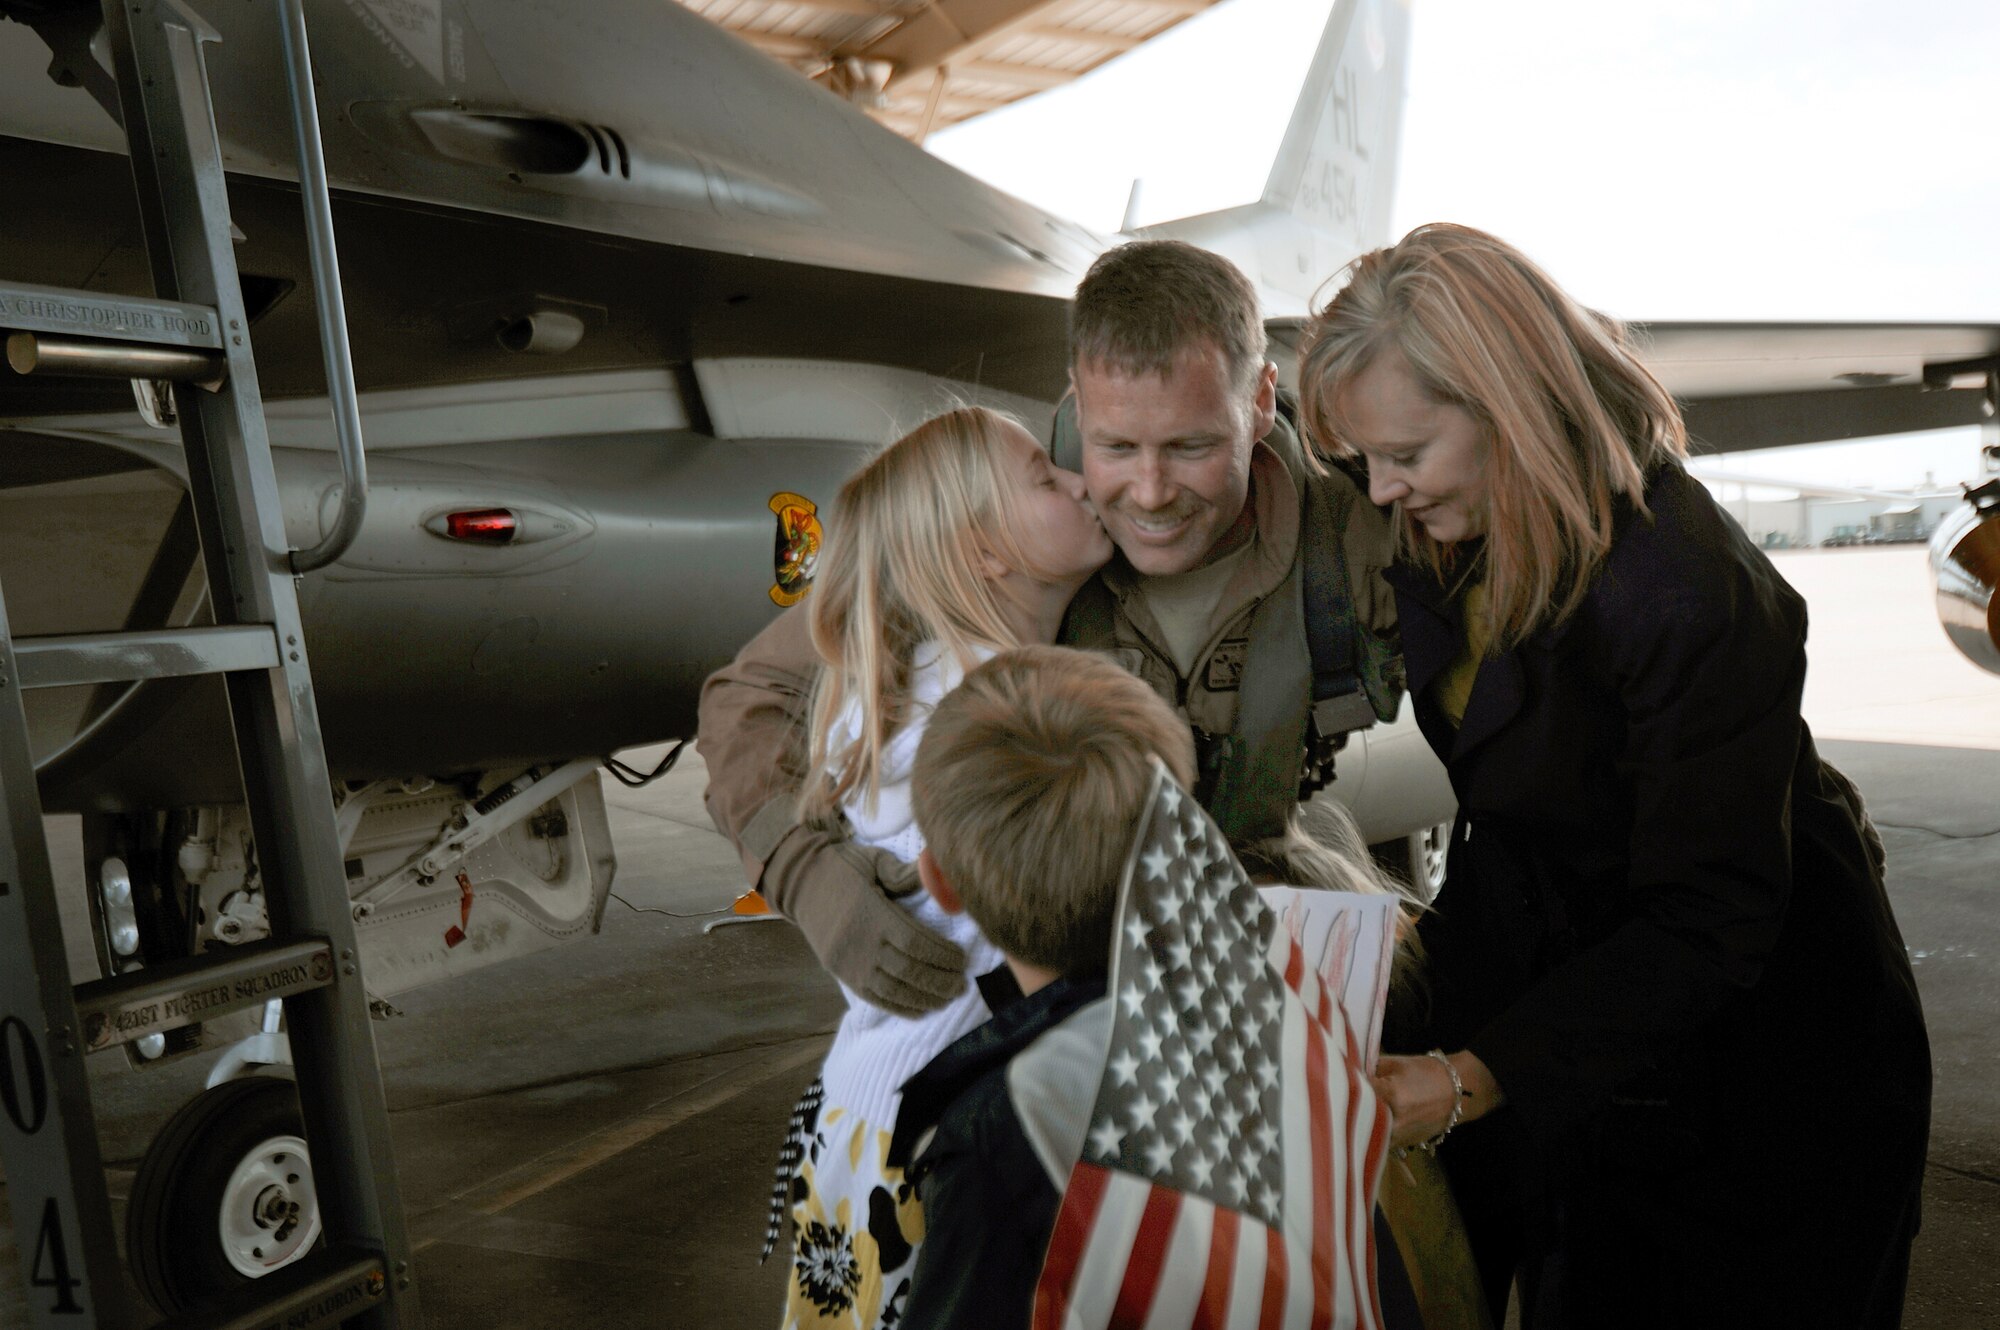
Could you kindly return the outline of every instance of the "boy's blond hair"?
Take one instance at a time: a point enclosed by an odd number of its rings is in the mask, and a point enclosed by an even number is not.
[[[1030,646],[1000,654],[972,671],[934,711],[919,747],[911,788],[916,818],[938,867],[988,938],[1012,958],[1065,975],[1098,973],[1106,970],[1121,875],[1139,820],[1153,788],[1155,756],[1184,787],[1192,785],[1195,757],[1189,728],[1146,684],[1103,657],[1060,647]]]

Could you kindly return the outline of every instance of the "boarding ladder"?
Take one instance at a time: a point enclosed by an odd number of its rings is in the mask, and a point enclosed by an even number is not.
[[[84,1057],[136,1038],[282,997],[323,1226],[323,1241],[308,1257],[168,1322],[172,1326],[301,1330],[344,1322],[377,1330],[420,1324],[387,1126],[294,578],[337,557],[358,524],[365,486],[301,0],[257,0],[279,10],[319,309],[345,469],[342,515],[326,542],[304,553],[288,549],[234,256],[224,172],[201,48],[216,34],[175,0],[107,0],[101,17],[116,71],[107,75],[89,52],[98,16],[55,7],[33,25],[125,127],[157,300],[25,286],[0,286],[0,318],[15,363],[180,382],[177,412],[216,626],[13,640],[0,599],[0,1142],[32,1326],[132,1328],[150,1320],[128,1294],[115,1240]],[[224,675],[273,936],[260,942],[71,986],[20,690],[210,673]]]

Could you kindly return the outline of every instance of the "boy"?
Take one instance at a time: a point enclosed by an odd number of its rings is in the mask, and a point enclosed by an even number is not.
[[[1211,820],[1183,793],[1194,764],[1188,729],[1147,686],[1104,658],[1052,646],[1003,653],[973,671],[934,711],[916,757],[911,796],[928,845],[917,864],[924,886],[945,910],[968,913],[1003,954],[1022,994],[906,1081],[888,1163],[908,1167],[927,1224],[899,1330],[962,1327],[1025,1330],[1038,1313],[1059,1324],[1123,1324],[1134,1315],[1247,1315],[1258,1324],[1396,1329],[1426,1324],[1389,1229],[1374,1206],[1391,1124],[1370,1086],[1350,1031],[1287,928],[1278,927]],[[1115,931],[1119,958],[1116,1005],[1106,992]]]
[[[950,1326],[1024,1329],[1065,1184],[1078,1157],[1105,1063],[1113,1019],[1104,988],[1118,891],[1135,828],[1152,795],[1157,757],[1184,788],[1192,783],[1194,758],[1188,727],[1144,683],[1102,657],[1056,647],[1030,647],[1002,654],[974,670],[936,707],[918,752],[912,802],[929,845],[917,862],[923,884],[946,910],[968,912],[1004,954],[1024,996],[947,1049],[906,1083],[889,1162],[912,1160],[927,1231],[904,1312],[903,1330]]]

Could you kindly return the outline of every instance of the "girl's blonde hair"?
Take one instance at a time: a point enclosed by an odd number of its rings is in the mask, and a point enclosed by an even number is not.
[[[1497,238],[1467,227],[1438,223],[1417,228],[1395,245],[1364,255],[1351,265],[1347,284],[1313,316],[1301,348],[1301,395],[1306,428],[1321,448],[1352,454],[1343,398],[1347,389],[1386,347],[1397,347],[1427,394],[1471,413],[1482,424],[1487,444],[1483,566],[1493,652],[1516,645],[1534,630],[1560,622],[1576,609],[1610,546],[1616,498],[1623,495],[1643,512],[1646,478],[1660,463],[1686,455],[1687,439],[1679,409],[1661,384],[1631,353],[1623,324],[1578,305],[1526,256]],[[1452,552],[1398,515],[1399,547],[1435,573],[1444,574]]]
[[[1005,430],[1020,423],[992,409],[964,405],[926,421],[876,455],[841,487],[808,606],[811,636],[822,663],[813,701],[809,769],[801,800],[806,817],[826,817],[850,797],[872,802],[879,791],[882,749],[908,719],[913,652],[930,640],[968,669],[976,663],[975,650],[1000,651],[1022,644],[986,567],[992,561],[1035,577],[1038,567],[1020,541],[1019,500]],[[852,702],[859,711],[859,737],[834,750],[833,727]]]
[[[1418,919],[1429,908],[1415,885],[1404,883],[1376,863],[1353,815],[1343,806],[1325,797],[1295,806],[1282,833],[1237,848],[1238,861],[1253,881],[1395,897],[1398,903],[1396,941],[1391,973],[1392,993],[1421,996],[1423,952],[1416,930]]]

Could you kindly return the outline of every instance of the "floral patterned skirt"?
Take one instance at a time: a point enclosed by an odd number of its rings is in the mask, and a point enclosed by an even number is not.
[[[830,1102],[811,1107],[816,1096],[809,1091],[801,1106],[805,1118],[798,1124],[800,1149],[790,1187],[794,1253],[783,1330],[891,1330],[899,1324],[924,1229],[919,1201],[901,1169],[885,1165],[891,1131],[860,1118],[844,1106]]]

